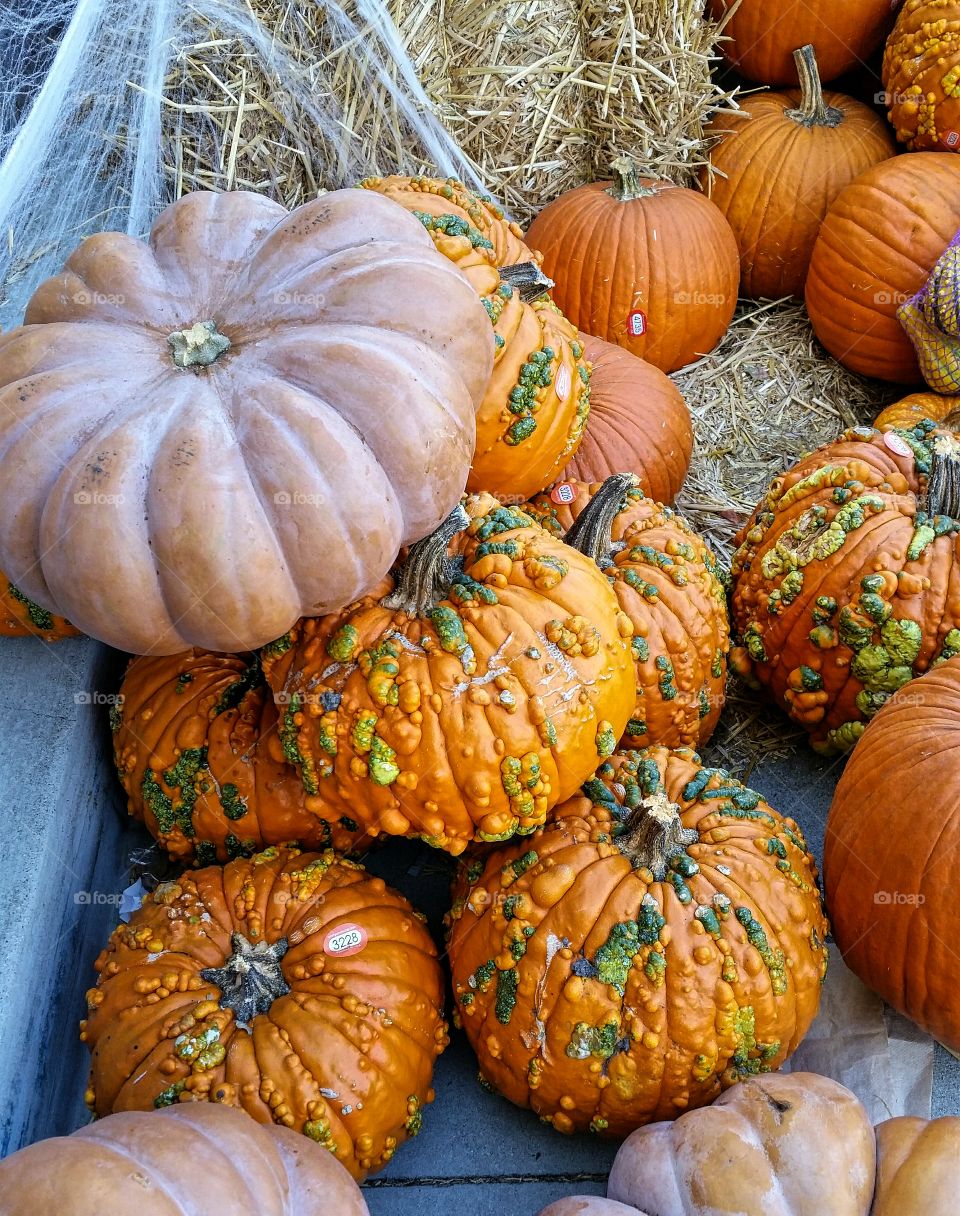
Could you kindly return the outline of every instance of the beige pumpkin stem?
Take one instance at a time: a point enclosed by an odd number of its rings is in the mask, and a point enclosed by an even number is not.
[[[381,605],[386,608],[405,612],[412,616],[421,615],[430,611],[447,595],[456,572],[456,563],[448,556],[448,547],[453,538],[469,526],[469,518],[462,505],[458,505],[434,532],[412,546],[400,573],[395,590],[381,600]]]
[[[584,510],[577,518],[564,537],[565,543],[592,559],[603,569],[613,565],[614,546],[611,533],[614,519],[624,507],[627,492],[639,486],[639,480],[634,473],[622,473],[609,476]]]
[[[238,1024],[248,1026],[256,1016],[266,1013],[277,998],[291,992],[279,963],[288,950],[288,941],[284,937],[272,944],[262,941],[254,945],[243,934],[235,932],[231,938],[232,953],[223,967],[202,969],[200,974],[203,979],[219,987],[221,991],[220,1006],[234,1012]]]
[[[654,195],[656,191],[653,187],[642,184],[637,166],[633,159],[627,155],[623,155],[616,158],[611,164],[612,183],[607,192],[618,201],[627,202]]]
[[[555,282],[547,276],[536,262],[531,261],[498,267],[498,271],[502,280],[517,291],[521,300],[528,303],[541,297],[555,286]]]
[[[842,111],[825,103],[815,50],[811,43],[793,51],[799,79],[801,95],[800,106],[786,111],[786,116],[799,124],[809,127],[817,126],[835,128],[841,125],[844,120]]]
[[[932,465],[927,487],[925,508],[929,516],[943,515],[955,519],[960,518],[960,440],[952,434],[936,434],[932,442]]]
[[[687,847],[700,839],[696,829],[684,829],[678,806],[671,802],[664,790],[660,789],[645,796],[626,821],[625,828],[615,839],[616,846],[631,862],[635,869],[649,869],[657,882],[665,878],[671,859],[685,852]]]
[[[209,366],[231,346],[230,340],[218,331],[216,323],[212,320],[197,323],[189,328],[169,333],[167,340],[171,348],[173,360],[176,366],[182,369]]]

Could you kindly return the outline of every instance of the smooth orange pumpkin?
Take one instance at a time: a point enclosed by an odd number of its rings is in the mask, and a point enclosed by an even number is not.
[[[912,429],[925,419],[943,422],[954,412],[960,410],[960,396],[952,396],[929,392],[921,392],[911,394],[884,408],[876,418],[873,425],[880,431],[892,429]]]
[[[922,379],[913,346],[897,318],[897,308],[919,290],[960,227],[960,158],[944,152],[892,157],[871,168],[842,190],[829,208],[813,250],[805,291],[806,305],[817,336],[832,356],[859,374],[899,383],[919,383]]]
[[[707,1104],[740,1079],[777,1068],[797,1046],[816,1013],[827,959],[826,934],[814,864],[798,827],[719,769],[702,768],[693,752],[650,748],[643,752],[617,752],[530,840],[513,843],[462,865],[450,919],[449,951],[456,1010],[479,1061],[481,1076],[509,1101],[531,1109],[560,1132],[586,1130],[617,1137],[650,1120],[674,1118],[685,1110]]]
[[[195,871],[159,885],[125,924],[118,925],[96,963],[99,980],[87,994],[88,1015],[80,1031],[91,1052],[91,1080],[86,1100],[97,1116],[128,1110],[153,1110],[181,1102],[208,1102],[241,1108],[261,1124],[275,1123],[307,1136],[327,1148],[356,1178],[387,1164],[399,1143],[420,1129],[423,1106],[434,1098],[431,1082],[434,1061],[448,1042],[443,1012],[443,977],[429,933],[406,899],[330,849],[320,855],[273,847],[253,857]]]
[[[612,163],[613,182],[594,182],[565,193],[542,210],[528,229],[526,241],[542,253],[544,270],[555,283],[552,295],[566,316],[583,331],[614,342],[668,373],[713,350],[725,332],[735,311],[739,278],[739,255],[733,232],[717,207],[697,191],[640,176],[633,161],[625,157]]]
[[[955,0],[906,0],[899,12],[895,26],[886,44],[882,72],[889,118],[898,139],[911,150],[960,150],[960,4]]]
[[[797,78],[792,52],[798,45],[813,44],[824,81],[832,80],[866,60],[880,44],[891,23],[891,0],[769,0],[740,0],[739,6],[727,22],[718,46],[726,59],[749,79],[768,85],[796,85]],[[709,0],[709,13],[716,20],[722,20],[736,5],[736,0]]]
[[[51,613],[28,599],[6,576],[0,573],[0,636],[13,637],[34,636],[46,641],[54,642],[70,637],[79,636],[80,632],[67,621]]]
[[[562,481],[599,482],[624,469],[637,475],[643,493],[659,502],[672,503],[683,484],[692,457],[693,433],[690,412],[682,395],[672,380],[651,364],[615,344],[580,333],[584,356],[590,365],[590,413],[587,428],[576,454],[563,471]]]
[[[812,253],[826,211],[842,189],[871,166],[895,154],[895,144],[884,121],[867,106],[839,93],[823,93],[812,46],[808,45],[795,52],[801,91],[758,93],[743,98],[743,112],[718,116],[707,132],[720,137],[700,178],[705,190],[729,222],[739,245],[741,266],[741,294],[756,298],[801,297]]]

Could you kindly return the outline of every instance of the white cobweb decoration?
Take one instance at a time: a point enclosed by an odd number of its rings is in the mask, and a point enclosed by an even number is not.
[[[464,155],[434,115],[389,16],[379,0],[351,0],[350,13],[332,0],[290,0],[289,13],[306,12],[323,33],[316,57],[301,62],[291,57],[243,0],[24,0],[0,2],[0,60],[4,69],[0,103],[0,325],[5,329],[20,322],[23,307],[38,282],[56,272],[81,238],[95,231],[120,230],[143,236],[158,211],[176,196],[176,173],[164,160],[171,106],[176,111],[176,96],[164,96],[165,86],[176,74],[178,56],[221,30],[254,71],[271,80],[270,100],[282,121],[315,130],[323,162],[318,188],[345,187],[372,173],[403,172],[422,167],[480,185]],[[390,110],[384,121],[397,136],[374,164],[368,144],[352,138],[339,82],[345,60],[368,105]]]

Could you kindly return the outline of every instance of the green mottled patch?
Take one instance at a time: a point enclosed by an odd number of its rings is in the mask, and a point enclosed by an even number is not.
[[[666,923],[655,900],[649,893],[643,897],[637,920],[638,939],[641,945],[651,946],[658,941],[660,933]]]
[[[352,624],[346,623],[339,628],[329,639],[326,646],[327,654],[336,661],[344,663],[350,662],[356,655],[360,642],[358,630]]]
[[[400,774],[400,769],[396,762],[396,752],[379,736],[375,734],[371,742],[371,749],[368,764],[370,777],[374,784],[384,786],[392,784]]]
[[[351,732],[351,741],[354,751],[359,755],[364,755],[370,752],[373,745],[376,725],[378,719],[375,712],[368,710],[363,710],[358,715]]]
[[[744,928],[748,940],[760,955],[771,977],[772,989],[775,995],[782,995],[787,991],[788,985],[784,952],[780,949],[773,950],[770,946],[763,928],[755,918],[751,910],[744,906],[736,907],[735,917]]]
[[[290,649],[292,645],[292,637],[289,631],[261,648],[260,654],[262,658],[266,659],[279,657]]]
[[[114,735],[118,732],[123,723],[123,702],[121,697],[111,704],[108,711],[108,718],[111,731]]]
[[[648,661],[650,652],[648,643],[646,639],[635,634],[630,643],[633,656],[636,662],[644,662]]]
[[[644,967],[644,972],[647,978],[655,987],[659,987],[663,982],[667,965],[665,953],[651,949]]]
[[[516,970],[497,971],[497,978],[495,1008],[495,1016],[501,1024],[506,1025],[510,1022],[516,1003],[519,978]]]
[[[192,674],[184,672],[180,674],[175,686],[175,695],[182,695],[185,691],[187,686],[193,679]]]
[[[494,250],[493,244],[486,236],[461,216],[450,214],[437,215],[417,210],[411,212],[430,233],[466,238],[474,249]]]
[[[597,951],[594,962],[597,969],[597,975],[600,981],[615,988],[622,998],[625,992],[627,977],[634,958],[641,948],[639,927],[636,921],[626,921],[614,925],[606,941]]]
[[[225,783],[220,790],[220,799],[224,814],[229,820],[236,820],[241,818],[246,814],[248,809],[246,801],[240,794],[237,785],[230,783]]]
[[[23,604],[27,611],[28,618],[33,626],[42,631],[48,631],[54,628],[55,622],[52,614],[31,600],[12,583],[8,583],[8,592],[12,598]]]
[[[598,725],[598,730],[595,739],[596,750],[599,757],[603,760],[614,753],[617,740],[611,724],[602,720]]]
[[[593,1057],[605,1060],[611,1058],[615,1054],[618,1037],[618,1025],[614,1021],[598,1027],[581,1022],[576,1024],[571,1034],[571,1038],[566,1050],[566,1055],[571,1058],[584,1060]]]
[[[506,864],[503,868],[502,873],[506,879],[512,882],[520,877],[536,864],[539,860],[538,855],[534,850],[530,850],[520,857]]]
[[[172,1084],[155,1097],[153,1101],[154,1108],[159,1109],[178,1103],[180,1096],[184,1090],[186,1085],[186,1080],[182,1079]]]

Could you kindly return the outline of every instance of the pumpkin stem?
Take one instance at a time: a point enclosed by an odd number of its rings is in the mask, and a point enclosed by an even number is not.
[[[555,282],[547,276],[536,262],[531,261],[499,267],[498,271],[502,280],[516,290],[523,302],[528,303],[540,297],[555,286]]]
[[[827,106],[825,102],[814,48],[811,43],[793,51],[799,79],[801,95],[799,107],[787,110],[785,115],[794,121],[807,127],[820,126],[834,128],[842,124],[844,117],[842,111],[835,107]]]
[[[625,505],[625,498],[629,491],[639,486],[639,479],[633,473],[620,473],[608,477],[585,509],[577,518],[564,537],[564,542],[592,559],[603,569],[614,564],[613,554],[615,550],[611,536],[613,521]]]
[[[211,320],[197,323],[190,328],[169,333],[167,340],[171,348],[173,360],[177,367],[184,369],[196,366],[200,367],[212,364],[222,354],[231,347],[230,340],[218,331],[215,322]]]
[[[649,186],[645,186],[641,182],[636,164],[631,157],[624,155],[615,159],[611,164],[611,170],[613,181],[607,192],[615,199],[620,202],[628,202],[637,199],[654,195],[657,191]]]
[[[927,514],[931,516],[942,515],[955,519],[960,518],[960,441],[951,434],[937,434],[932,440],[932,466],[927,486],[926,503]]]
[[[262,940],[253,946],[242,933],[234,932],[231,938],[232,954],[222,968],[204,968],[200,973],[202,978],[218,986],[221,990],[220,1007],[233,1010],[238,1024],[248,1026],[256,1016],[266,1013],[277,998],[291,992],[280,967],[280,961],[288,950],[288,941],[283,937],[271,945]]]
[[[412,616],[421,615],[431,610],[448,592],[456,572],[456,564],[448,555],[448,547],[453,538],[468,527],[470,520],[462,505],[458,505],[434,532],[411,547],[398,578],[395,590],[381,600],[381,606],[393,610],[401,610]]]
[[[700,839],[697,830],[683,827],[678,807],[671,802],[663,788],[645,796],[625,822],[624,829],[615,839],[615,843],[622,853],[630,859],[635,869],[645,868],[651,871],[656,881],[664,881],[671,859],[684,853],[687,847]]]

